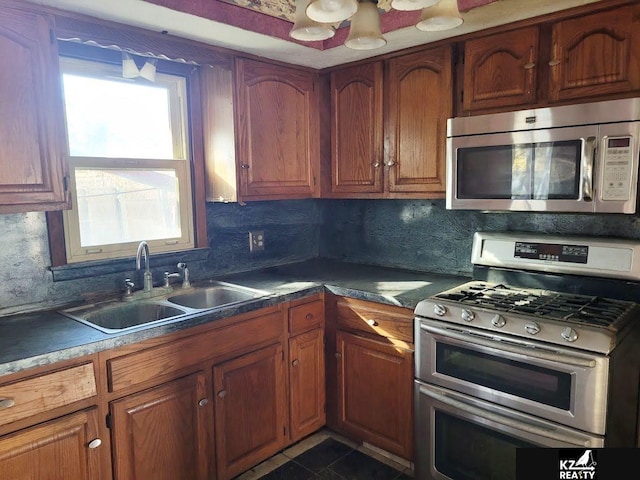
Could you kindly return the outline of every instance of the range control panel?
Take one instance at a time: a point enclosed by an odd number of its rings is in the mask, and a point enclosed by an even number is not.
[[[586,264],[588,260],[589,247],[585,245],[555,244],[545,243],[520,242],[515,242],[514,254],[514,258],[534,259],[539,260],[573,263]]]

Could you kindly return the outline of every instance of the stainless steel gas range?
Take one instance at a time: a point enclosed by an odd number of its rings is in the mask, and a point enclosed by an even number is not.
[[[475,233],[472,258],[474,280],[421,301],[415,309],[415,470],[417,479],[490,480],[514,479],[517,447],[585,448],[638,446],[638,420],[640,372],[640,303],[640,249],[640,242],[612,239],[505,233]]]

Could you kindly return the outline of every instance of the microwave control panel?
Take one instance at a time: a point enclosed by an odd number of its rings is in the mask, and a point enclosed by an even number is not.
[[[629,200],[631,184],[633,161],[633,140],[631,136],[621,136],[619,137],[605,137],[603,148],[603,168],[601,198],[602,200],[619,201],[624,201]]]

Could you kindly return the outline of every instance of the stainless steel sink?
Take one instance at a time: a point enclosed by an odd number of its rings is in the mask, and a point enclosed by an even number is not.
[[[185,307],[196,309],[209,309],[233,305],[257,298],[269,294],[266,292],[223,282],[216,282],[208,286],[204,286],[176,294],[168,297],[166,301]]]
[[[117,302],[109,302],[105,304],[86,307],[78,307],[60,312],[76,320],[98,329],[106,333],[117,333],[176,320],[188,313],[188,310],[158,302],[133,302],[129,303]]]
[[[128,301],[112,300],[101,303],[70,308],[60,312],[62,314],[106,333],[120,333],[178,321],[187,315],[208,310],[219,309],[249,301],[270,293],[224,282],[212,282],[202,286],[181,290],[177,293],[155,297],[153,299]]]

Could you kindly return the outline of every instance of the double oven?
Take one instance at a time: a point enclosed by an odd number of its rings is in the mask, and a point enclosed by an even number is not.
[[[634,447],[638,444],[638,412],[640,368],[640,307],[633,300],[640,290],[635,280],[640,243],[583,238],[565,238],[507,233],[477,233],[474,238],[474,280],[421,301],[415,309],[415,470],[417,479],[504,480],[515,478],[518,448],[597,448],[609,446]],[[622,291],[625,299],[611,298]]]

